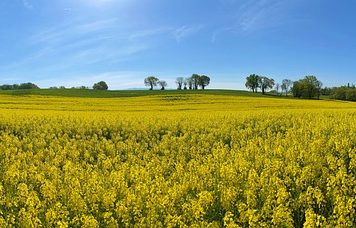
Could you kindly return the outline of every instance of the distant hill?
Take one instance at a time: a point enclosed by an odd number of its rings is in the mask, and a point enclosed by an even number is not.
[[[171,95],[196,94],[224,95],[233,96],[243,96],[266,97],[259,93],[252,93],[247,91],[235,90],[172,90],[163,90],[165,91],[157,90],[153,90],[151,91],[146,89],[144,90],[137,88],[138,89],[122,90],[111,90],[105,91],[101,90],[81,89],[44,89],[22,90],[0,90],[0,94],[8,95],[27,96],[31,95],[52,96],[77,97],[85,97],[104,98],[127,97],[149,96],[152,95],[160,95],[164,94]]]

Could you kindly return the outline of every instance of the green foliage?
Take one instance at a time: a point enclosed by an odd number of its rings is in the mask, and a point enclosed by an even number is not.
[[[263,76],[259,76],[258,81],[258,87],[261,88],[262,94],[265,94],[266,90],[271,89],[273,88],[274,84],[274,79]]]
[[[331,92],[331,97],[335,99],[342,100],[356,101],[356,88],[354,87],[350,87],[342,86],[344,87],[333,88]]]
[[[184,78],[182,77],[177,77],[176,79],[176,83],[178,87],[177,89],[180,90],[182,90],[183,86],[184,83],[184,87],[186,90],[186,86],[187,84],[185,82]]]
[[[255,74],[252,74],[246,78],[246,82],[245,84],[246,88],[250,89],[253,91],[251,92],[256,92],[257,94],[257,90],[259,86],[259,77],[261,77]]]
[[[197,90],[199,85],[200,79],[200,75],[198,74],[193,74],[191,77],[192,82],[193,86],[193,89],[196,90]]]
[[[295,82],[293,84],[292,92],[294,97],[302,98],[306,98],[310,99],[313,98],[319,98],[321,94],[322,83],[314,76],[306,76],[305,78]]]
[[[37,89],[33,90],[0,90],[0,94],[23,96],[33,95],[50,96],[75,97],[83,97],[104,98],[127,97],[138,97],[156,95],[161,95],[162,91],[155,90],[151,91],[143,90],[126,90],[116,91],[110,90],[106,91],[98,90],[94,90],[64,89]],[[207,90],[203,91],[199,90],[192,91],[188,90],[187,91],[171,90],[165,90],[163,94],[172,95],[184,95],[201,94],[220,95],[252,97],[258,97],[262,94],[251,93],[246,91],[232,90]]]
[[[168,85],[166,81],[162,80],[158,81],[158,83],[161,87],[161,90],[165,90],[165,86],[166,88],[167,86]]]
[[[256,92],[257,94],[257,89],[260,88],[261,88],[262,94],[265,94],[266,90],[271,89],[273,88],[274,84],[274,79],[263,76],[261,76],[254,74],[252,74],[246,78],[246,81],[245,86],[250,89],[253,91],[251,92]]]
[[[39,87],[37,85],[30,82],[26,83],[19,84],[7,85],[0,85],[0,90],[14,90],[31,89],[39,89]]]
[[[149,86],[151,91],[152,90],[153,90],[154,87],[158,85],[157,84],[159,81],[159,79],[153,76],[148,76],[150,77],[145,78],[144,82],[145,86]]]
[[[199,79],[199,86],[204,90],[206,86],[208,86],[210,83],[210,77],[209,77],[205,75],[201,75]]]
[[[94,90],[108,90],[108,86],[106,82],[102,81],[99,82],[94,84],[93,87]]]
[[[290,91],[290,87],[294,84],[293,83],[290,79],[283,79],[282,81],[281,88],[282,92],[284,91],[286,96],[287,96],[289,91]]]

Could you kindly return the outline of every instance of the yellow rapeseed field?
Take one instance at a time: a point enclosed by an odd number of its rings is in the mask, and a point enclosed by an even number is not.
[[[120,98],[77,98],[0,95],[0,227],[225,227],[356,227],[356,103],[331,101],[314,101],[274,98],[212,95],[166,95]]]

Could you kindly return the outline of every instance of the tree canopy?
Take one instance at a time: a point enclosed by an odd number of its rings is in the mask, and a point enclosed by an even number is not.
[[[206,86],[208,86],[210,83],[210,79],[209,77],[205,75],[201,75],[199,79],[199,86],[204,90]]]
[[[294,97],[305,98],[317,98],[319,99],[321,91],[322,83],[314,76],[305,76],[305,78],[297,81],[293,83],[293,85],[292,92]]]
[[[166,88],[167,86],[168,85],[166,81],[162,80],[158,81],[159,86],[160,84],[161,90],[165,90],[165,86]]]
[[[153,90],[154,87],[158,85],[157,84],[159,80],[159,79],[154,76],[150,76],[146,78],[145,78],[144,82],[145,86],[149,86],[151,91],[152,90]]]
[[[105,81],[101,81],[99,82],[94,84],[93,87],[94,90],[108,90],[108,86],[106,82]]]
[[[252,90],[252,92],[257,92],[258,87],[259,83],[259,76],[255,74],[252,74],[246,78],[246,82],[245,85],[247,88]]]
[[[266,90],[271,89],[273,88],[274,84],[274,79],[263,76],[259,76],[258,81],[258,87],[261,88],[262,94],[265,94]]]

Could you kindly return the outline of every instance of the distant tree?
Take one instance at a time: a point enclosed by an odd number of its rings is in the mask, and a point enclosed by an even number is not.
[[[204,90],[206,86],[208,86],[210,83],[210,78],[208,76],[204,75],[203,75],[199,77],[199,81],[198,82],[200,87]]]
[[[30,82],[26,83],[22,83],[19,85],[17,89],[39,89],[39,87],[37,85]]]
[[[144,82],[145,86],[149,86],[151,91],[152,90],[153,90],[154,87],[158,85],[157,84],[159,80],[159,79],[153,76],[148,76],[150,77],[145,78]]]
[[[66,89],[66,87],[64,86],[60,86],[59,89]]]
[[[187,89],[188,82],[186,78],[183,83],[184,86],[184,90],[188,90]]]
[[[258,80],[258,87],[261,88],[262,94],[265,94],[266,90],[271,89],[273,88],[274,84],[274,79],[263,76],[260,76]]]
[[[193,81],[191,77],[187,78],[186,79],[186,80],[189,90],[192,90],[193,88]]]
[[[99,82],[94,84],[93,87],[94,90],[108,90],[108,86],[106,82],[102,81]]]
[[[318,98],[319,100],[321,92],[322,84],[315,76],[305,76],[305,78],[295,82],[294,81],[292,90],[294,98],[295,97],[304,98]]]
[[[193,86],[193,89],[196,90],[198,89],[200,79],[200,75],[196,74],[193,74],[191,77],[192,82]]]
[[[279,95],[279,91],[280,85],[279,83],[276,83],[275,87],[277,94],[278,95]]]
[[[13,88],[14,90],[13,85],[3,84],[5,85],[1,85],[0,88],[2,90],[13,90]]]
[[[184,83],[184,78],[182,77],[177,77],[176,79],[176,83],[178,87],[178,88],[176,89],[181,90]]]
[[[287,79],[283,79],[281,86],[282,94],[284,90],[285,91],[285,95],[287,96],[290,89],[293,84],[293,82],[291,80]]]
[[[165,90],[165,86],[166,88],[167,86],[168,85],[166,81],[160,80],[159,82],[158,80],[158,84],[161,86],[161,90]]]
[[[250,89],[251,90],[253,91],[251,92],[257,92],[258,87],[259,83],[259,78],[261,77],[255,74],[252,74],[246,78],[246,82],[245,84],[246,88]]]

